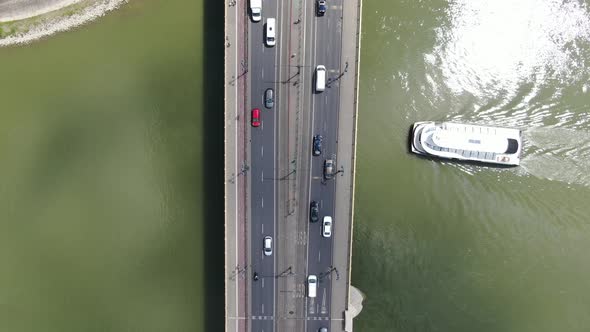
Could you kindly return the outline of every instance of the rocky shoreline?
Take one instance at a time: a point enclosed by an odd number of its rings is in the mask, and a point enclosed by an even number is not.
[[[84,24],[108,13],[129,0],[0,0],[0,47],[19,44],[25,44]]]
[[[41,15],[58,10],[71,5],[81,2],[83,0],[0,0],[0,23],[21,20]]]

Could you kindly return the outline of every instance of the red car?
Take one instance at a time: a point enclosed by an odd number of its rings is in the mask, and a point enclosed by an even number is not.
[[[259,127],[261,123],[260,116],[260,110],[257,108],[256,108],[252,110],[251,115],[251,125],[254,127]]]

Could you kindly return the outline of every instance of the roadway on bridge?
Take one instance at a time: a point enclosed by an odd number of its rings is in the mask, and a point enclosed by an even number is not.
[[[292,34],[287,32],[295,22],[283,22],[293,17],[289,11],[290,2],[285,0],[263,2],[262,18],[260,22],[249,22],[248,35],[248,64],[249,110],[244,110],[249,118],[251,109],[258,108],[262,114],[262,126],[250,128],[249,174],[250,230],[250,271],[261,277],[255,282],[252,278],[250,295],[251,331],[275,331],[276,323],[277,282],[277,260],[284,254],[277,250],[281,235],[277,233],[284,214],[277,211],[277,201],[286,198],[277,197],[281,176],[277,149],[280,135],[286,134],[279,131],[280,118],[293,110],[288,108],[289,103],[281,98],[286,87],[281,81],[281,68],[289,60],[277,54],[289,54],[285,50],[290,41],[281,39]],[[294,267],[298,283],[305,287],[308,274],[315,274],[319,279],[317,298],[308,298],[306,290],[302,297],[304,312],[297,313],[296,317],[304,319],[305,331],[316,332],[322,327],[329,327],[332,285],[331,279],[336,277],[332,262],[334,244],[332,238],[324,238],[321,233],[323,216],[335,216],[335,183],[337,176],[330,180],[323,179],[323,164],[327,158],[335,161],[335,172],[338,168],[337,147],[339,104],[339,78],[341,74],[342,0],[332,0],[324,17],[318,17],[315,13],[315,2],[308,1],[304,4],[301,24],[305,24],[305,52],[300,70],[307,72],[302,77],[310,78],[309,82],[300,82],[303,89],[302,101],[311,120],[299,130],[298,135],[306,135],[300,142],[311,142],[311,137],[318,134],[323,136],[321,156],[312,157],[311,143],[302,147],[310,161],[310,169],[298,170],[298,180],[307,182],[307,186],[301,186],[306,192],[296,196],[300,198],[297,222],[306,224],[306,265]],[[269,16],[277,19],[277,43],[275,47],[267,47],[264,43],[264,23]],[[314,90],[314,73],[316,65],[324,65],[328,70],[326,91],[319,93]],[[320,203],[320,222],[309,223],[309,204],[312,199]],[[275,108],[265,109],[263,94],[268,87],[275,90]],[[263,251],[263,238],[272,235],[274,251],[272,256],[264,256]],[[339,227],[339,220],[333,220],[335,228]],[[280,14],[290,13],[287,19]]]
[[[342,5],[341,0],[329,1],[329,8],[323,17],[314,16],[315,5],[309,14],[312,37],[310,42],[312,55],[311,62],[314,68],[318,65],[324,65],[327,70],[327,85],[324,92],[311,94],[312,130],[310,136],[323,135],[321,156],[312,157],[310,183],[309,201],[316,200],[320,206],[320,222],[309,224],[307,270],[309,274],[317,275],[319,279],[318,293],[316,299],[308,298],[306,315],[308,319],[306,331],[317,331],[322,327],[329,326],[325,318],[330,319],[332,282],[332,261],[334,244],[332,238],[323,238],[322,233],[322,220],[324,216],[335,216],[335,183],[337,176],[330,180],[324,180],[323,175],[324,160],[331,159],[335,162],[335,172],[338,168],[337,149],[339,98],[339,87],[338,82],[331,82],[340,74],[341,26]],[[333,228],[339,227],[339,221],[333,218]]]
[[[250,22],[248,31],[249,43],[249,99],[250,109],[245,111],[249,119],[251,109],[258,108],[261,113],[261,125],[257,127],[250,127],[250,189],[250,218],[251,222],[250,237],[250,263],[252,274],[257,273],[259,277],[257,281],[252,278],[250,295],[251,301],[251,320],[252,331],[274,331],[275,306],[276,295],[275,262],[277,256],[276,249],[271,256],[265,256],[263,252],[263,242],[266,235],[273,238],[273,247],[276,247],[276,223],[278,219],[276,206],[277,178],[277,166],[276,149],[279,112],[277,108],[269,109],[265,108],[263,96],[266,89],[271,88],[276,91],[278,73],[276,69],[279,60],[277,56],[281,43],[274,47],[266,47],[263,41],[264,23],[267,17],[277,17],[279,8],[276,2],[270,1],[265,1],[263,10],[264,16],[260,22]],[[278,104],[277,96],[274,104]]]

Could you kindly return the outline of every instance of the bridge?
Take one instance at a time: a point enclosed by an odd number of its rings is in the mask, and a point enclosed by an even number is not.
[[[352,318],[361,310],[362,294],[350,285],[354,202],[354,180],[361,15],[361,0],[326,0],[325,14],[319,13],[317,0],[262,0],[261,21],[252,17],[248,0],[226,0],[225,25],[225,236],[226,331],[294,331],[352,331]],[[325,89],[318,92],[316,70],[320,64],[326,68]],[[316,297],[309,297],[308,278],[312,274],[318,279]],[[267,18],[275,18],[275,44],[265,39],[270,35]],[[318,221],[312,222],[310,207],[312,200],[318,205]],[[331,217],[333,222],[329,234],[322,224],[325,216]],[[315,146],[320,155],[313,155],[314,138],[321,134],[321,146]],[[270,239],[272,243],[265,253],[265,239]],[[331,169],[325,167],[327,159],[333,162]],[[267,93],[272,88],[272,101]]]

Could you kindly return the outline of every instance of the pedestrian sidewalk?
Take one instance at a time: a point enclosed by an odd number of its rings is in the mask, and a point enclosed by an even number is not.
[[[246,158],[244,146],[245,138],[246,120],[242,113],[245,87],[244,63],[246,48],[246,30],[245,17],[241,14],[246,10],[247,0],[225,0],[225,66],[224,70],[225,88],[224,96],[225,156],[225,262],[225,314],[226,320],[225,325],[226,331],[237,332],[247,332],[247,295],[246,290],[248,269],[246,261],[246,204],[245,200],[246,188]]]
[[[346,277],[339,280],[333,280],[331,317],[343,317],[343,322],[332,320],[331,331],[341,331],[352,332],[352,318],[360,312],[362,305],[351,305],[351,283],[352,244],[354,216],[354,189],[356,154],[358,95],[358,80],[360,59],[361,19],[362,0],[350,1],[343,0],[343,10],[341,63],[340,68],[344,68],[345,73],[340,80],[340,107],[338,133],[338,159],[339,167],[344,170],[336,184],[336,207],[335,220],[346,220],[349,227],[342,232],[342,228],[335,228],[335,243],[347,243],[348,253],[344,255],[334,255],[333,266],[347,266],[347,271],[343,273]],[[360,303],[358,296],[354,296],[355,303]]]

